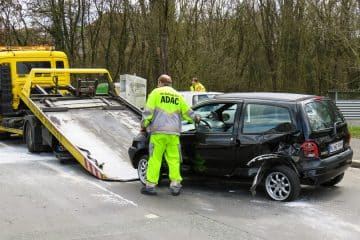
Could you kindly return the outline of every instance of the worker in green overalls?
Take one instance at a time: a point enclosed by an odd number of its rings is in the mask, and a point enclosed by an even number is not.
[[[181,121],[183,119],[191,123],[195,120],[199,120],[184,99],[176,90],[171,87],[172,83],[171,77],[165,74],[158,77],[158,87],[151,92],[148,98],[143,115],[141,124],[143,132],[146,129],[150,134],[149,158],[146,175],[147,179],[146,186],[141,189],[141,193],[151,195],[157,195],[155,187],[158,183],[161,165],[164,153],[169,168],[170,190],[171,194],[175,196],[180,194],[182,178],[180,172],[180,168],[181,150],[179,137],[181,130]]]

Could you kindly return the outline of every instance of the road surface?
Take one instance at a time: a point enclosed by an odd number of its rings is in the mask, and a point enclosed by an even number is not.
[[[165,179],[161,184],[156,197],[141,195],[139,191],[141,185],[138,181],[125,183],[100,181],[91,176],[76,163],[61,163],[51,154],[30,154],[24,145],[19,145],[19,140],[12,140],[0,143],[0,240],[12,239],[16,240],[31,239],[41,240],[74,239],[95,240],[142,239],[156,240],[225,239],[347,239],[360,239],[360,169],[352,168],[348,170],[343,181],[336,187],[303,187],[299,201],[287,203],[281,203],[268,200],[264,193],[260,191],[255,197],[251,196],[248,183],[237,183],[216,179],[189,178],[185,180],[183,193],[177,197],[170,196]]]

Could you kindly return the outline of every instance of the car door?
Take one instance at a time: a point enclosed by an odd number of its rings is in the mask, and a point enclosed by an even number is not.
[[[247,163],[252,159],[260,155],[273,152],[278,145],[280,140],[285,136],[283,130],[278,127],[290,125],[291,127],[294,123],[294,120],[292,116],[291,109],[287,106],[280,104],[257,102],[249,102],[244,104],[244,108],[241,120],[241,126],[239,129],[238,141],[240,145],[237,153],[239,160],[239,167],[244,169],[248,168]]]
[[[194,151],[193,162],[193,166],[197,171],[213,175],[223,175],[230,174],[233,170],[235,165],[236,157],[235,158],[237,144],[236,137],[238,123],[240,104],[236,102],[214,102],[212,103],[208,103],[195,109],[195,113],[201,116],[202,120],[196,130],[196,141],[193,146]]]

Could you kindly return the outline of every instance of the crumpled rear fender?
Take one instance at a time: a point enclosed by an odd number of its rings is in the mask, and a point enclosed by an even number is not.
[[[276,154],[270,153],[272,154],[266,154],[260,155],[250,160],[247,164],[247,166],[250,166],[257,162],[261,162],[261,164],[253,180],[252,186],[251,186],[250,190],[253,196],[254,194],[255,196],[257,187],[261,182],[266,172],[272,168],[272,167],[280,165],[285,165],[291,167],[297,174],[299,177],[299,172],[298,172],[295,164],[291,158],[290,156],[285,156],[280,154]]]

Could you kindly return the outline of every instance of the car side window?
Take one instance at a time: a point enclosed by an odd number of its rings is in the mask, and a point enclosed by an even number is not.
[[[235,116],[237,108],[237,103],[212,103],[214,104],[209,104],[199,107],[194,110],[196,114],[200,115],[202,119],[199,125],[198,131],[205,132],[213,132],[217,133],[222,132],[230,133],[233,131],[233,127],[235,119]]]
[[[267,132],[272,133],[282,132],[281,129],[282,126],[291,125],[292,121],[291,120],[291,116],[288,108],[273,105],[259,104],[247,104],[245,108],[243,124],[243,128],[242,130],[244,134],[248,134],[263,133]]]

